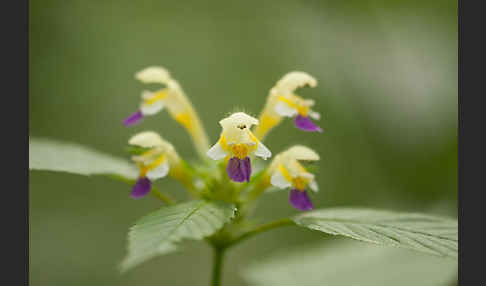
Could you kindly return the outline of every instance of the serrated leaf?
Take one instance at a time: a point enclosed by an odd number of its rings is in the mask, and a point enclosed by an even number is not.
[[[457,260],[441,258],[407,250],[394,248],[379,247],[355,241],[332,242],[283,250],[271,255],[270,257],[261,259],[249,264],[242,274],[248,285],[282,286],[293,285],[319,286],[323,285],[346,286],[386,286],[390,285],[397,286],[433,286],[454,285],[457,280]]]
[[[137,171],[134,165],[127,160],[120,159],[89,148],[81,145],[46,139],[35,138],[31,138],[29,142],[29,170],[39,170],[65,172],[82,175],[115,175],[134,180],[137,176]]]
[[[121,270],[125,271],[155,256],[168,253],[176,249],[176,243],[184,239],[189,239],[198,240],[211,235],[221,228],[227,222],[234,217],[234,205],[221,202],[201,200],[196,200],[162,208],[140,219],[130,230],[128,237],[128,255],[121,264]]]
[[[401,247],[441,256],[457,257],[458,243],[458,225],[456,220],[446,218],[414,213],[399,213],[388,211],[365,209],[339,208],[318,210],[299,215],[293,218],[294,221],[297,225],[320,231],[334,235],[341,235],[366,242]]]

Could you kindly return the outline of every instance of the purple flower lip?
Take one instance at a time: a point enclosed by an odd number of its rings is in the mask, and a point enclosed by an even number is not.
[[[131,194],[131,197],[135,199],[138,199],[143,197],[149,193],[151,188],[151,182],[148,178],[144,177],[142,177],[138,179],[133,187]]]
[[[314,207],[306,191],[301,191],[296,189],[292,189],[290,192],[289,197],[289,203],[295,208],[302,211],[312,210],[315,208]]]
[[[249,182],[251,173],[251,165],[250,158],[248,157],[243,158],[245,159],[240,159],[236,157],[232,157],[228,162],[228,164],[226,170],[229,177],[232,181],[238,182],[242,182],[246,181]]]
[[[123,124],[126,126],[130,126],[138,123],[143,119],[143,115],[141,111],[137,111],[135,112],[123,120]]]
[[[299,115],[295,117],[294,122],[296,127],[304,131],[313,132],[323,132],[323,130],[318,126],[308,117],[300,115]]]

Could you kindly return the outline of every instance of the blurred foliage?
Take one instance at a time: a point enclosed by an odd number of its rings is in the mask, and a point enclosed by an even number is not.
[[[320,244],[310,245],[304,250],[300,248],[283,250],[265,259],[251,263],[244,271],[242,277],[253,285],[277,286],[296,285],[316,286],[325,285],[370,286],[383,285],[406,286],[412,285],[423,286],[452,285],[457,281],[457,260],[445,259],[392,248],[380,247],[349,241],[338,243],[334,242],[324,245]],[[305,255],[306,259],[302,259]]]
[[[144,1],[32,0],[30,4],[30,135],[77,142],[117,156],[129,156],[125,149],[128,137],[141,130],[154,130],[173,143],[184,158],[190,161],[196,157],[187,134],[165,113],[146,119],[142,125],[127,129],[120,121],[136,109],[143,86],[133,78],[135,72],[149,65],[161,65],[168,68],[181,84],[197,109],[213,141],[217,140],[219,119],[237,107],[257,116],[263,105],[268,91],[282,75],[291,70],[304,70],[319,80],[318,88],[301,90],[301,96],[317,99],[316,110],[322,113],[321,125],[327,132],[318,135],[298,132],[288,120],[269,134],[266,144],[275,154],[294,143],[309,145],[321,154],[317,179],[321,190],[313,199],[316,207],[337,206],[369,206],[396,210],[419,211],[455,216],[457,199],[457,1]],[[148,212],[158,208],[161,203],[149,197],[136,201],[129,199],[129,186],[99,177],[89,179],[75,175],[34,172],[30,174],[30,275],[32,285],[206,285],[209,279],[211,251],[204,244],[190,243],[186,251],[155,259],[120,277],[116,267],[126,253],[126,234],[130,225]],[[238,274],[245,264],[288,247],[322,240],[322,234],[287,227],[249,241],[229,253],[223,279],[226,285],[246,285]],[[282,217],[296,212],[287,204],[287,192],[275,192],[264,195],[257,211],[266,219]],[[186,197],[181,186],[171,180],[161,180],[156,186],[181,199]]]

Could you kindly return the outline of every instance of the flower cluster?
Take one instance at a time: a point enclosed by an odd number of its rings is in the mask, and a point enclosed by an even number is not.
[[[313,174],[307,171],[300,161],[319,161],[319,155],[309,148],[301,145],[294,146],[276,155],[261,176],[252,177],[252,160],[256,157],[266,160],[272,156],[272,152],[262,142],[267,134],[286,117],[293,118],[296,127],[307,132],[322,132],[323,130],[312,121],[320,118],[320,114],[310,109],[314,104],[314,100],[302,98],[294,92],[297,88],[306,86],[315,87],[318,82],[307,73],[294,71],[287,74],[271,88],[265,106],[258,119],[243,112],[236,112],[219,121],[222,130],[218,141],[211,148],[206,133],[196,112],[177,81],[173,79],[168,71],[161,67],[149,67],[137,73],[134,77],[144,83],[155,83],[163,85],[162,89],[155,91],[143,91],[139,109],[123,121],[124,125],[130,126],[140,122],[146,116],[153,115],[166,108],[171,116],[187,130],[201,158],[210,158],[224,165],[225,174],[233,183],[248,183],[255,177],[255,184],[247,184],[255,189],[249,193],[259,194],[272,186],[282,189],[290,189],[289,203],[298,210],[310,210],[314,208],[306,189],[317,191],[318,187]],[[135,198],[143,197],[150,192],[153,181],[168,175],[180,181],[189,188],[196,189],[195,195],[212,193],[211,184],[200,183],[219,177],[209,161],[203,160],[203,164],[197,168],[205,170],[194,175],[187,163],[180,158],[172,144],[164,140],[156,132],[144,131],[130,138],[128,144],[142,149],[131,158],[139,166],[139,177],[133,187],[131,195]],[[238,189],[236,185],[233,189]]]

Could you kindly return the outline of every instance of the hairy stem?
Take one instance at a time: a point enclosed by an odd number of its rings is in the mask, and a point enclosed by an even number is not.
[[[248,231],[233,239],[229,242],[227,243],[227,247],[229,247],[238,244],[244,240],[269,230],[284,226],[290,226],[295,225],[295,222],[288,218],[278,220],[258,226],[253,229]]]
[[[279,227],[295,225],[295,222],[288,218],[278,220],[258,226],[232,239],[220,239],[225,236],[217,235],[207,239],[208,243],[212,246],[213,250],[213,264],[211,286],[220,286],[222,277],[222,271],[224,256],[225,251],[232,246],[236,245],[249,238],[256,235]]]
[[[222,271],[224,256],[225,248],[219,247],[213,245],[213,263],[212,278],[211,285],[214,286],[220,286],[221,284],[222,275]]]

